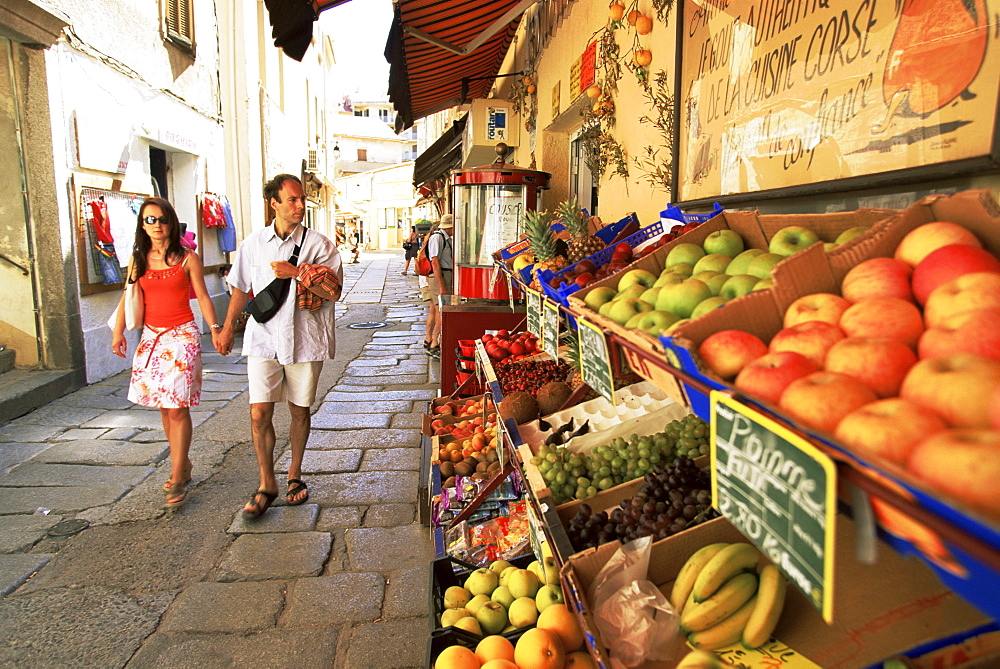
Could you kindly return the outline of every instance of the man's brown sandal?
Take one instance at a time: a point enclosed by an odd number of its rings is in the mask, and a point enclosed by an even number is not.
[[[286,493],[286,504],[291,506],[298,505],[305,503],[309,497],[307,486],[301,479],[288,479],[288,483],[289,487]],[[305,495],[299,499],[296,500],[292,499],[302,491],[305,491]]]

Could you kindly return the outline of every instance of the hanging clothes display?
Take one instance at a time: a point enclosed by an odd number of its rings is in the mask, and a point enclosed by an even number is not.
[[[237,243],[237,237],[230,203],[227,196],[223,195],[220,198],[221,207],[223,214],[224,225],[218,228],[218,238],[221,250],[226,253],[236,252]]]
[[[103,283],[107,285],[121,283],[121,265],[114,246],[114,239],[111,232],[108,214],[108,207],[102,195],[97,199],[88,202],[92,215],[93,230],[97,240],[93,247],[99,252],[95,255],[98,274],[102,276]]]

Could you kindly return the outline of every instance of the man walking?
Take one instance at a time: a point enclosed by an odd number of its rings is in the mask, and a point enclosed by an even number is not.
[[[428,277],[428,288],[431,296],[428,315],[428,323],[425,338],[428,353],[431,357],[440,358],[441,317],[438,302],[439,296],[451,294],[453,286],[453,257],[451,233],[454,227],[454,218],[452,214],[445,214],[441,219],[437,230],[428,236],[426,254],[431,263],[431,273]]]
[[[275,212],[273,224],[248,236],[238,248],[228,280],[232,290],[227,316],[220,338],[219,354],[228,355],[233,346],[234,328],[251,292],[258,296],[274,279],[290,279],[294,282],[276,315],[262,324],[251,318],[247,324],[242,352],[247,358],[251,414],[251,432],[259,469],[259,487],[244,507],[244,514],[253,518],[262,515],[278,495],[273,455],[276,438],[272,420],[275,402],[287,401],[291,417],[289,437],[292,455],[288,471],[287,505],[298,505],[308,500],[308,488],[301,478],[302,463],[311,425],[310,408],[315,399],[319,376],[325,360],[335,356],[334,302],[339,298],[343,280],[341,259],[334,242],[301,224],[305,214],[305,199],[301,181],[293,175],[279,174],[264,185],[264,196]],[[289,262],[298,247],[298,266]]]

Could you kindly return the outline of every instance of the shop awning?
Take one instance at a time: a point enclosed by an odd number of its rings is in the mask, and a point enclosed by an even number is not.
[[[415,120],[475,98],[486,98],[515,34],[522,13],[538,0],[396,0],[395,12],[384,56],[390,64],[389,95],[397,113],[395,131],[400,132],[412,126]]]
[[[275,46],[283,49],[285,54],[297,61],[301,61],[311,42],[313,29],[312,24],[318,17],[320,12],[345,3],[350,0],[312,0],[312,3],[302,0],[265,0],[265,5],[268,11]]]
[[[436,141],[417,157],[414,163],[413,180],[413,186],[417,188],[440,177],[449,170],[460,167],[462,160],[462,140],[467,119],[467,115],[453,122],[452,127],[443,133]]]

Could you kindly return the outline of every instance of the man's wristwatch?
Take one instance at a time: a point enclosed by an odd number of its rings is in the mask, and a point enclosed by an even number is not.
[[[217,323],[209,325],[211,329],[214,329],[219,330],[223,329],[223,326]]]

